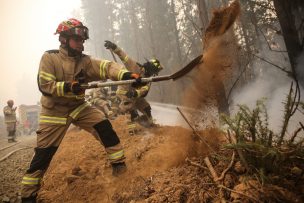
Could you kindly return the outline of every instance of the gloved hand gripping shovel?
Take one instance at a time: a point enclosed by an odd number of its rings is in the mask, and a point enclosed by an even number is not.
[[[143,83],[156,82],[170,80],[176,80],[181,77],[185,75],[198,65],[203,62],[202,59],[203,55],[200,55],[197,57],[188,64],[183,68],[175,73],[171,75],[158,76],[146,78],[141,78],[141,82]],[[94,82],[87,84],[81,84],[82,88],[87,89],[102,87],[110,86],[123,85],[131,84],[136,82],[136,78],[131,80],[112,81],[108,82]]]

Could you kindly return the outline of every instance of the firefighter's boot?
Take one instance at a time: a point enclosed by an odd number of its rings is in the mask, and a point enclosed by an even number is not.
[[[21,199],[21,203],[36,203],[36,196],[31,196],[33,197],[23,198]]]
[[[147,121],[144,123],[146,123],[146,127],[154,127],[158,126],[156,125],[154,120],[153,119],[151,112],[151,107],[149,106],[144,109],[144,113],[146,118],[143,120]]]
[[[127,127],[128,127],[128,131],[129,135],[133,135],[137,133],[136,124],[135,122],[128,122]]]
[[[12,143],[17,141],[15,141],[14,132],[13,131],[9,131],[8,136],[8,143]]]
[[[139,115],[137,111],[136,110],[132,110],[131,112],[130,110],[130,118],[132,122],[135,122],[139,117]]]
[[[126,162],[121,162],[119,163],[114,163],[110,164],[112,165],[112,175],[116,177],[126,172],[127,171],[127,167],[125,163]]]

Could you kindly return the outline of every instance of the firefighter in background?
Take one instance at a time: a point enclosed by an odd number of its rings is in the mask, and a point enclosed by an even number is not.
[[[106,117],[110,119],[114,119],[115,116],[113,112],[109,103],[110,97],[109,88],[107,87],[102,87],[98,88],[95,88],[92,90],[88,92],[88,94],[89,102],[104,113]]]
[[[82,54],[84,48],[83,43],[89,38],[88,29],[79,21],[75,19],[69,19],[60,23],[55,34],[59,34],[59,40],[61,44],[58,50],[54,50],[46,51],[43,55],[40,62],[38,74],[38,87],[42,94],[41,99],[41,109],[37,134],[37,145],[34,156],[27,171],[22,180],[22,202],[35,202],[41,179],[46,171],[68,128],[72,124],[93,134],[105,148],[110,163],[112,167],[112,175],[117,176],[126,171],[125,156],[120,140],[109,121],[103,113],[85,101],[85,89],[82,88],[81,84],[99,80],[106,81],[107,79],[116,80],[127,80],[137,78],[139,76],[124,69],[117,63],[101,59],[95,59],[89,56]],[[136,81],[140,84],[140,78]]]
[[[119,86],[116,92],[117,96],[120,96],[121,102],[119,106],[122,112],[129,112],[131,121],[128,125],[129,133],[133,134],[136,127],[135,121],[139,119],[138,109],[144,116],[144,119],[140,119],[146,122],[139,122],[145,127],[149,127],[154,126],[154,124],[151,112],[151,108],[150,104],[146,101],[145,97],[146,97],[151,87],[151,83],[135,87],[132,85],[125,85]],[[131,58],[120,48],[116,44],[112,42],[107,40],[104,45],[108,49],[118,55],[120,59],[124,64],[127,70],[132,72],[137,73],[142,77],[149,77],[157,75],[163,68],[160,63],[158,59],[152,59],[148,61],[142,65],[136,62]]]
[[[7,127],[8,137],[8,141],[9,143],[14,142],[16,142],[16,127],[17,122],[16,115],[16,111],[17,107],[14,107],[14,101],[12,100],[8,100],[7,102],[7,106],[5,106],[3,110],[4,116],[4,120]]]

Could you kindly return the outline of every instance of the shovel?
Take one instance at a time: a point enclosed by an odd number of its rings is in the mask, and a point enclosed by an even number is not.
[[[185,75],[202,62],[202,59],[203,55],[200,55],[194,59],[188,64],[183,68],[175,73],[170,75],[158,76],[146,78],[141,78],[141,82],[143,83],[156,82],[170,80],[176,80],[181,77]],[[89,89],[94,88],[111,86],[124,85],[131,84],[136,82],[136,78],[131,80],[112,81],[108,82],[94,82],[87,84],[82,84],[81,87],[85,89]]]

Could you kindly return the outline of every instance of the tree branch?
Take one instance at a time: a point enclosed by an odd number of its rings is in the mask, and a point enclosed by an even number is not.
[[[269,50],[276,52],[286,52],[287,54],[287,51],[280,50],[276,50],[272,49],[267,39],[267,38],[264,33],[258,25],[257,27],[258,29],[262,35],[266,42],[268,46]]]
[[[234,190],[230,189],[230,188],[224,186],[224,185],[220,185],[217,187],[220,187],[228,191],[238,194],[242,195],[248,198],[257,202],[261,202],[259,200],[251,196],[241,192]]]
[[[293,75],[291,71],[288,71],[281,67],[263,58],[252,53],[250,53],[250,54],[263,61],[277,68],[286,73],[287,73],[288,76],[292,77],[292,75]]]
[[[219,178],[215,180],[218,181],[219,181],[223,180],[227,172],[229,171],[233,164],[235,159],[235,153],[234,150],[231,158],[231,161],[227,168],[222,172],[220,177],[217,177]]]
[[[227,99],[229,99],[232,92],[234,88],[240,79],[241,77],[247,69],[248,64],[249,66],[250,61],[251,60],[249,60],[243,69],[240,74],[235,81],[229,91],[228,96],[227,94]]]
[[[197,167],[204,170],[208,170],[209,169],[199,164],[192,161],[187,157],[185,161],[189,164]]]

